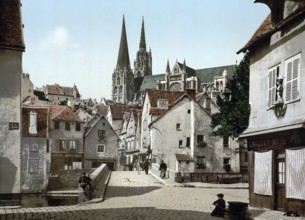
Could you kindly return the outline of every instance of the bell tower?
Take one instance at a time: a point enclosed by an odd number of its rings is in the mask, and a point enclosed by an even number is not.
[[[134,85],[133,81],[134,81],[133,73],[130,66],[130,62],[128,48],[127,37],[126,33],[125,20],[124,15],[123,18],[121,36],[119,51],[118,56],[117,65],[112,75],[112,100],[117,103],[121,103],[126,104],[129,102],[133,101],[134,93]]]

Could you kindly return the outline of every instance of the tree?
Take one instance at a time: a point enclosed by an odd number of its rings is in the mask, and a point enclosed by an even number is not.
[[[212,128],[217,129],[213,131],[213,135],[217,136],[226,137],[230,137],[235,138],[239,136],[248,126],[250,112],[249,99],[249,55],[247,52],[237,67],[232,77],[228,82],[224,93],[222,97],[218,96],[217,101],[220,111],[212,115],[212,119],[211,124]]]

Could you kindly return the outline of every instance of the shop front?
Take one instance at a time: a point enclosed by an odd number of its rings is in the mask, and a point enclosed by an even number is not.
[[[304,188],[305,182],[305,130],[301,125],[292,127],[288,130],[281,130],[277,129],[267,132],[258,132],[250,134],[243,134],[241,138],[247,139],[249,158],[249,194],[250,205],[256,207],[262,207],[282,211],[292,211],[297,213],[300,215],[305,216],[305,192]]]

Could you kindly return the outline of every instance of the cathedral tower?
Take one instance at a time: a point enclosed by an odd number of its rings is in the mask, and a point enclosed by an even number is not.
[[[152,74],[152,58],[151,51],[150,49],[148,53],[146,50],[145,32],[144,23],[144,18],[142,18],[142,23],[140,40],[139,49],[136,55],[136,58],[134,62],[134,79],[135,93],[138,94],[141,85],[143,80],[144,76],[151,76]]]
[[[130,66],[130,62],[128,48],[126,31],[125,24],[125,19],[123,15],[122,29],[121,34],[121,38],[118,56],[117,65],[112,75],[112,98],[114,102],[127,104],[128,102],[133,101],[134,93],[134,85],[133,81],[134,81],[133,73]]]

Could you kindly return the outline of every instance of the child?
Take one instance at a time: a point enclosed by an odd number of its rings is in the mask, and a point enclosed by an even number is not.
[[[225,200],[223,199],[224,195],[221,193],[216,195],[218,196],[218,200],[214,201],[213,204],[214,205],[216,206],[214,210],[212,211],[211,216],[224,217],[225,209]]]

